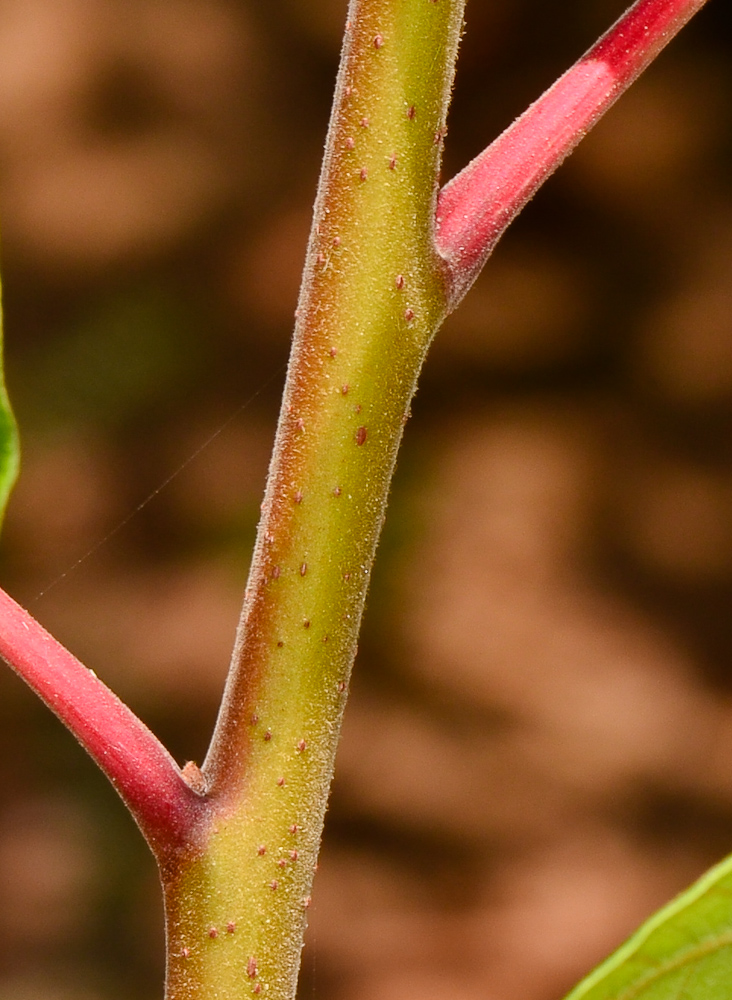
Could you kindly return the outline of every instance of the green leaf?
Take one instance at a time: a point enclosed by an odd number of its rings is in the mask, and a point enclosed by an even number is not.
[[[732,1000],[732,857],[729,857],[706,873],[698,882],[653,916],[612,956],[576,987],[565,1000],[701,1000]]]
[[[17,477],[19,462],[19,449],[17,429],[10,404],[4,381],[4,369],[2,357],[2,315],[0,311],[0,523],[4,514],[10,493]]]

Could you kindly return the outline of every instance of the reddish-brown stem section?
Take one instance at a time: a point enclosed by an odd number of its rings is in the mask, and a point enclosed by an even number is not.
[[[99,679],[56,640],[26,611],[0,589],[0,654],[40,697],[72,732],[111,781],[130,810],[156,855],[161,859],[174,850],[192,846],[194,830],[205,809],[205,801],[188,786],[174,760],[150,730]]]
[[[454,309],[474,281],[507,226],[589,130],[683,26],[707,0],[638,0],[612,28],[566,73],[511,126],[442,189],[438,197],[436,248],[447,264],[450,309]]]

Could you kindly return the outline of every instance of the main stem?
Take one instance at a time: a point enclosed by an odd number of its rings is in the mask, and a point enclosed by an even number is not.
[[[442,139],[465,0],[352,0],[298,311],[292,355],[256,546],[228,684],[202,778],[213,815],[206,847],[163,871],[169,935],[168,1000],[225,1000],[259,994],[283,1000],[294,995],[306,915],[342,712],[371,570],[399,442],[426,349],[447,308],[444,266],[434,250],[435,199]]]

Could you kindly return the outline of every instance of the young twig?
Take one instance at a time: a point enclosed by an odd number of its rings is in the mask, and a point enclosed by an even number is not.
[[[156,737],[119,698],[8,595],[0,589],[0,654],[72,732],[111,781],[128,807],[156,855],[160,858],[179,848],[192,846],[203,814],[203,802],[186,782],[174,760]]]
[[[449,287],[448,309],[453,310],[472,285],[504,231],[529,200],[609,108],[707,0],[639,0],[612,26],[606,34],[517,120],[443,188],[438,197],[436,248],[447,264]]]

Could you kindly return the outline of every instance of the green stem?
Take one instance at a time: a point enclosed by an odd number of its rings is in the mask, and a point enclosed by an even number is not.
[[[260,994],[283,1000],[294,995],[306,913],[332,771],[335,749],[367,588],[399,442],[426,349],[447,308],[443,266],[434,249],[435,198],[442,141],[465,0],[352,0],[299,308],[293,350],[263,510],[229,681],[203,776],[212,816],[205,845],[164,874],[169,937],[168,1000],[223,1000]]]

